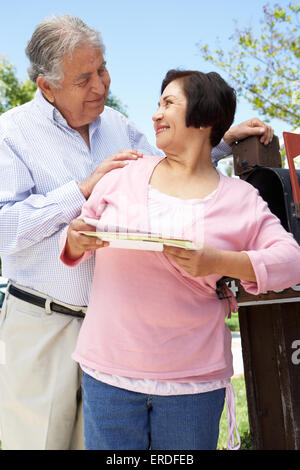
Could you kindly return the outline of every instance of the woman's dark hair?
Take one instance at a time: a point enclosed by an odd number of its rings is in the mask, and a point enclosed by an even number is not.
[[[234,89],[227,84],[219,74],[215,72],[205,73],[198,71],[173,69],[168,71],[162,83],[161,94],[168,84],[175,80],[181,80],[183,84],[183,89],[187,99],[186,124],[187,127],[205,127],[212,126],[210,140],[213,147],[217,145],[231,125],[233,121],[236,108],[236,94]]]

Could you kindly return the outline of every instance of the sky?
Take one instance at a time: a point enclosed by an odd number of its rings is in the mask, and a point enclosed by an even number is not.
[[[224,50],[230,50],[233,44],[229,38],[234,31],[236,22],[239,28],[251,26],[258,31],[261,26],[260,22],[263,17],[262,8],[267,1],[253,0],[249,1],[235,0],[68,0],[51,0],[47,2],[32,0],[16,0],[12,2],[0,0],[0,15],[1,19],[0,38],[0,55],[4,55],[15,66],[17,75],[20,80],[27,78],[28,61],[25,55],[25,48],[37,24],[45,18],[57,14],[69,14],[80,17],[91,27],[100,31],[106,48],[105,58],[111,77],[111,92],[125,105],[128,116],[147,137],[150,142],[155,145],[155,138],[151,118],[156,109],[162,80],[169,69],[174,68],[196,69],[205,72],[215,70],[222,73],[202,58],[197,46],[199,42],[207,44],[213,49],[219,40]],[[239,99],[235,120],[235,124],[256,116],[262,117],[243,99]],[[280,139],[282,132],[292,130],[284,123],[274,119],[271,124]],[[284,8],[290,0],[280,0],[276,2],[269,0],[269,4],[279,3]]]

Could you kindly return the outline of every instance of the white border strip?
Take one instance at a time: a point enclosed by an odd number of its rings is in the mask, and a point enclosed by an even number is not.
[[[243,306],[262,305],[270,304],[287,303],[296,302],[300,302],[300,297],[295,297],[297,298],[284,298],[268,300],[256,301],[242,302],[238,302],[238,307]]]

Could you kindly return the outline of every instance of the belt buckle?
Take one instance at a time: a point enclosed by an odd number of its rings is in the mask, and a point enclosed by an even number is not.
[[[51,315],[53,314],[53,310],[52,312],[51,307],[52,299],[51,299],[47,297],[46,299],[45,306],[45,311],[47,315]]]

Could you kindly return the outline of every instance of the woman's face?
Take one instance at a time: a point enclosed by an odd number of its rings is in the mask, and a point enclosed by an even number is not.
[[[179,152],[187,143],[187,137],[192,129],[186,127],[186,117],[187,99],[184,93],[181,82],[180,80],[175,80],[167,85],[160,99],[157,112],[153,115],[154,127],[156,135],[156,146],[164,151],[172,151]]]

